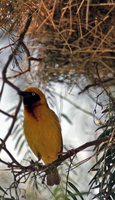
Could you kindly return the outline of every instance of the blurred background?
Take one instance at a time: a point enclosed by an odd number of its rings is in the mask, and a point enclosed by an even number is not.
[[[113,38],[115,32],[113,24],[114,20],[114,1],[103,1],[98,0],[94,1],[69,1],[59,0],[51,1],[43,0],[39,2],[35,0],[19,1],[2,0],[0,3],[0,75],[1,96],[0,113],[0,138],[4,140],[7,136],[5,143],[8,150],[18,162],[24,165],[28,165],[31,159],[35,161],[36,158],[31,151],[25,139],[23,131],[23,105],[19,106],[19,98],[17,94],[17,88],[24,89],[31,86],[39,87],[45,93],[49,105],[56,113],[59,118],[61,124],[64,147],[64,153],[68,150],[76,148],[85,143],[96,139],[100,136],[111,136],[114,140],[114,99],[115,89],[114,91],[115,79],[114,56],[115,51]],[[100,183],[96,188],[96,181],[98,182],[101,176],[95,176],[97,168],[102,168],[101,161],[96,166],[96,170],[89,171],[96,163],[99,152],[97,154],[93,146],[80,152],[69,160],[65,161],[59,168],[62,180],[60,186],[51,188],[46,185],[41,184],[42,180],[33,173],[27,179],[23,177],[16,188],[14,184],[16,178],[14,171],[5,164],[12,161],[10,157],[3,149],[0,154],[1,158],[0,167],[0,195],[5,199],[35,199],[79,199],[92,200],[95,195],[95,199],[107,198],[108,192],[104,192],[105,186],[105,181],[102,185],[104,195],[100,196]],[[89,182],[95,177],[92,187],[89,193]],[[105,146],[100,150],[102,156]],[[16,114],[18,106],[20,111]],[[108,124],[111,117],[112,123]],[[112,179],[112,190],[114,182]],[[11,132],[8,136],[8,134],[11,127]],[[11,125],[14,120],[14,126]]]

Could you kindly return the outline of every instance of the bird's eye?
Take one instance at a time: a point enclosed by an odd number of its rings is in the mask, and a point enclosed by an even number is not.
[[[33,96],[37,95],[33,92],[32,95]]]

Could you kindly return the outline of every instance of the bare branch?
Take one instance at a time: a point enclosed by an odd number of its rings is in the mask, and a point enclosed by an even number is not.
[[[11,118],[14,118],[14,115],[12,115],[0,109],[0,112],[5,115]]]
[[[102,143],[107,143],[109,141],[109,137],[105,137],[107,138],[103,138],[98,140],[94,140],[86,143],[75,149],[73,149],[69,150],[66,154],[59,157],[59,159],[58,159],[51,164],[53,164],[57,166],[58,166],[64,161],[72,156],[73,156],[81,151],[83,151],[83,150],[92,146],[97,146],[101,144]]]
[[[2,75],[3,81],[4,81],[2,86],[1,93],[1,95],[4,87],[4,83],[6,83],[13,88],[18,91],[18,87],[13,84],[13,83],[9,81],[6,74],[7,74],[7,70],[9,66],[9,65],[13,59],[17,52],[21,44],[22,46],[24,38],[24,37],[26,33],[27,32],[30,25],[32,19],[32,15],[30,14],[29,13],[27,21],[23,30],[20,35],[18,40],[16,46],[13,51],[10,55],[7,62],[4,67],[3,72],[2,70]]]
[[[17,116],[19,112],[21,105],[21,101],[22,103],[21,97],[18,104],[18,105],[16,109],[12,123],[7,134],[4,139],[4,142],[6,142],[6,141],[9,137],[13,129],[15,122],[17,118]]]

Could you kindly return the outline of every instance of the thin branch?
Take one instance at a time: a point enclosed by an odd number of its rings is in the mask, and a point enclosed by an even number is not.
[[[3,92],[4,84],[4,83],[8,83],[7,84],[16,90],[18,90],[18,87],[13,84],[13,83],[9,81],[6,74],[7,74],[7,70],[9,66],[9,65],[13,59],[17,52],[21,44],[22,46],[24,38],[24,37],[26,33],[27,32],[29,27],[32,20],[32,15],[30,14],[29,13],[27,21],[23,30],[21,33],[17,42],[17,44],[13,51],[12,52],[9,56],[7,63],[6,63],[2,72],[2,77],[4,82],[2,86],[1,92],[2,90]]]
[[[57,160],[52,163],[53,164],[56,166],[58,166],[64,161],[74,155],[80,152],[80,151],[84,151],[83,150],[92,146],[97,146],[101,144],[102,143],[107,143],[109,139],[109,137],[105,137],[107,138],[103,138],[98,140],[94,140],[86,143],[75,149],[72,149],[68,151],[65,155],[60,156]]]
[[[10,162],[12,163],[7,163],[8,167],[11,168],[15,168],[15,173],[16,171],[17,175],[20,175],[28,171],[31,173],[31,172],[36,171],[40,173],[42,172],[46,172],[50,169],[56,167],[57,167],[63,162],[69,158],[72,158],[70,157],[74,156],[81,151],[83,151],[83,150],[92,146],[97,146],[101,144],[102,143],[107,143],[109,141],[109,137],[107,137],[103,139],[94,140],[86,143],[77,148],[69,150],[68,152],[63,155],[60,155],[58,159],[50,164],[46,165],[42,165],[37,161],[38,162],[34,162],[32,161],[29,166],[24,166],[17,162],[15,158],[14,158],[6,147],[4,140],[1,140],[1,145],[0,145],[2,149],[6,152],[12,161]]]
[[[32,57],[28,58],[32,61],[34,61],[39,62],[43,60],[43,58],[41,57],[39,58]]]
[[[31,57],[30,52],[25,43],[22,41],[22,44],[21,44],[23,47],[26,53],[28,60],[28,71],[30,71],[31,62],[30,57]]]
[[[79,94],[81,94],[88,90],[89,88],[98,86],[102,86],[103,83],[107,83],[111,81],[115,80],[115,77],[111,78],[110,78],[103,80],[100,81],[102,82],[98,81],[92,84],[87,85],[86,87],[79,92]]]
[[[15,43],[14,42],[11,44],[9,44],[1,48],[0,49],[0,53],[3,49],[4,50],[12,46],[14,46]]]
[[[9,76],[6,78],[11,79],[16,78],[28,72],[29,70],[29,68],[24,71],[20,72],[19,73],[12,76]]]
[[[9,137],[10,136],[14,126],[15,122],[17,118],[17,116],[19,112],[21,105],[22,101],[20,97],[20,99],[18,105],[16,109],[12,123],[7,134],[4,139],[4,142],[6,142],[6,141]]]
[[[14,118],[14,115],[12,115],[0,109],[0,112],[5,115],[11,118]]]
[[[19,162],[17,162],[17,161],[8,150],[6,147],[5,142],[4,140],[0,139],[1,144],[0,145],[2,148],[8,155],[14,164],[15,163],[18,167],[19,165],[22,169],[22,164],[21,166]],[[8,162],[7,164],[9,165]]]

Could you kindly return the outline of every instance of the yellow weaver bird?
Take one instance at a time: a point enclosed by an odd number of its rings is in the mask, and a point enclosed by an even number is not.
[[[48,105],[44,94],[38,88],[32,87],[22,91],[18,91],[19,95],[21,95],[23,99],[24,109],[24,132],[28,143],[30,147],[33,152],[38,158],[38,159],[42,159],[45,164],[47,164],[51,163],[57,159],[63,148],[63,144],[62,140],[61,129],[58,118],[54,112],[50,109]],[[56,168],[53,169],[48,171],[47,176],[47,183],[49,186],[58,185],[60,182],[60,177]]]

